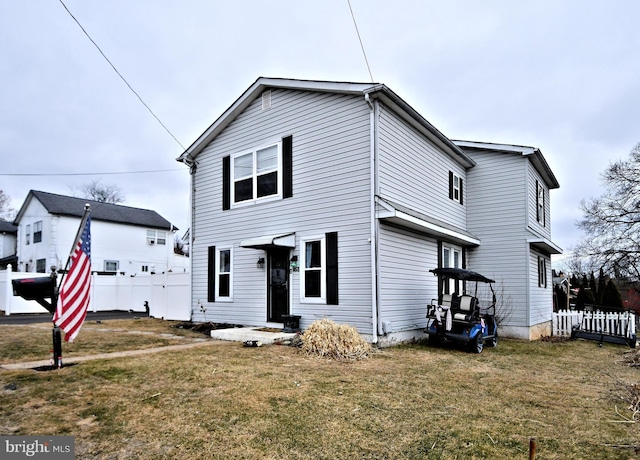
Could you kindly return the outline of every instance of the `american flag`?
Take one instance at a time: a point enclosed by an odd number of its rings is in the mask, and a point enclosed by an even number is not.
[[[78,334],[86,316],[90,298],[91,272],[91,252],[90,215],[88,215],[84,227],[71,256],[71,265],[61,287],[56,311],[54,315],[53,322],[65,332],[64,341],[72,342]]]

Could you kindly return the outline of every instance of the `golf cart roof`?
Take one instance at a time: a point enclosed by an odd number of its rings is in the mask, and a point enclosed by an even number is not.
[[[458,268],[439,268],[430,270],[428,270],[438,276],[459,280],[470,281],[477,281],[487,283],[494,283],[495,281],[484,276],[476,272],[464,269]]]

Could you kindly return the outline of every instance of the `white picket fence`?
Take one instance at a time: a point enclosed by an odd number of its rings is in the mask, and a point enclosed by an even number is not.
[[[626,337],[631,338],[636,335],[636,315],[632,312],[620,312],[616,313],[597,311],[590,312],[586,311],[576,311],[562,310],[553,314],[553,335],[558,336],[570,336],[574,325],[579,325],[582,330],[593,332]]]
[[[145,312],[145,302],[148,302],[150,316],[158,318],[187,321],[191,319],[190,292],[190,273],[182,273],[168,272],[168,273],[131,276],[92,275],[91,299],[88,311],[109,311],[113,310],[141,312]],[[10,268],[0,272],[0,309],[6,315],[24,313],[44,313],[48,311],[35,301],[28,301],[18,296],[13,295],[12,279],[46,277],[50,274],[36,273],[13,272]]]

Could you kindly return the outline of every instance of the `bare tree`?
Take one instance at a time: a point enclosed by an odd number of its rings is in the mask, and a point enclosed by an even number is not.
[[[98,180],[94,180],[89,183],[81,185],[78,189],[81,196],[85,198],[100,202],[115,204],[123,203],[125,201],[125,197],[120,187],[112,184],[103,184]]]
[[[592,261],[592,267],[603,268],[605,272],[616,278],[640,279],[640,142],[631,151],[628,159],[615,162],[606,169],[602,176],[606,191],[601,197],[583,201],[581,205],[584,217],[577,225],[585,231],[587,236],[576,248],[576,252]]]
[[[10,197],[1,190],[0,191],[0,219],[4,220],[11,221],[15,218],[16,211],[11,206],[11,201]]]

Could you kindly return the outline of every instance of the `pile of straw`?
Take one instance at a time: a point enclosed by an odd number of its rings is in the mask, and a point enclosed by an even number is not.
[[[344,324],[337,324],[329,319],[322,319],[314,322],[307,328],[301,336],[302,344],[301,349],[307,353],[307,354],[339,360],[356,360],[368,358],[372,349],[370,344],[363,339],[354,327]]]

